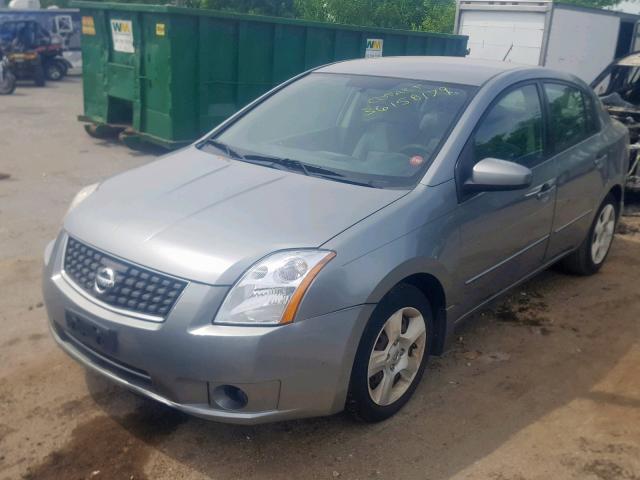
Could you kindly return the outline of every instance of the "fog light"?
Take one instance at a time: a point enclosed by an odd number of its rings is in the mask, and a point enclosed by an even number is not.
[[[244,408],[248,402],[248,395],[241,389],[231,385],[220,385],[215,388],[212,393],[212,399],[215,404],[226,410],[239,410]]]

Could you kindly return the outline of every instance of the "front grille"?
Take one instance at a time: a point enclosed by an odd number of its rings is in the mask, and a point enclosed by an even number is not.
[[[64,270],[66,274],[75,284],[92,297],[110,306],[135,313],[164,318],[172,308],[186,286],[187,282],[137,266],[99,251],[69,237],[67,243],[64,262]],[[96,276],[99,270],[107,268],[114,272],[113,284],[105,288],[96,289]]]

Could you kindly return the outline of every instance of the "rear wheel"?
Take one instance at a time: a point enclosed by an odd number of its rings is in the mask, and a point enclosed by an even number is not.
[[[64,70],[59,61],[52,60],[47,62],[44,67],[45,75],[48,80],[55,81],[60,81],[64,76]]]
[[[66,61],[58,59],[56,61],[59,65],[63,72],[63,77],[67,75],[68,73],[69,67]]]
[[[561,265],[567,272],[581,275],[590,275],[596,273],[604,263],[608,255],[614,236],[618,215],[618,203],[613,195],[608,195],[601,205],[595,217],[587,236],[579,248],[574,252],[562,260]]]
[[[102,139],[109,139],[116,138],[123,131],[123,127],[112,127],[108,125],[102,124],[85,124],[84,127],[86,132],[91,136],[95,138]]]
[[[360,342],[353,367],[347,404],[347,408],[356,418],[369,422],[376,422],[389,418],[403,407],[415,391],[424,371],[430,348],[433,321],[430,304],[420,290],[411,285],[401,284],[393,289],[378,305],[372,315]]]

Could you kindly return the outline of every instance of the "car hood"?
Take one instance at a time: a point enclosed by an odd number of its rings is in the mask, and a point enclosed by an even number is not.
[[[337,234],[404,195],[407,191],[369,188],[332,181],[240,162],[189,147],[144,166],[116,176],[102,183],[99,188],[66,217],[64,228],[72,236],[106,252],[146,267],[188,279],[213,285],[230,285],[254,262],[271,252],[284,249],[318,247]]]

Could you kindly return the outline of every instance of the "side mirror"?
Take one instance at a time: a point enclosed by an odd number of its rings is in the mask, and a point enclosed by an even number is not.
[[[492,158],[486,158],[476,163],[473,168],[471,177],[464,184],[463,188],[465,192],[470,193],[485,191],[505,191],[522,189],[528,187],[531,183],[533,172],[528,168],[513,162]]]

